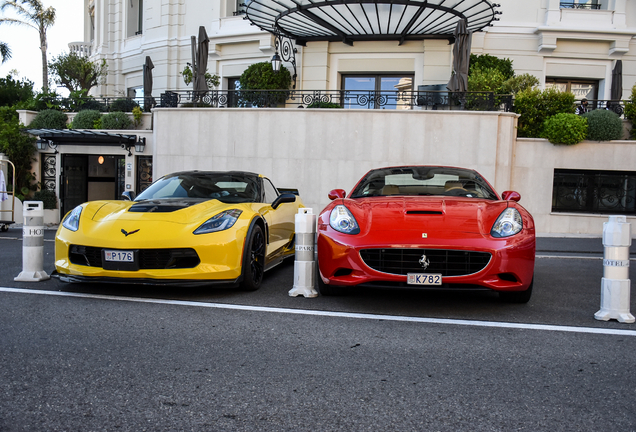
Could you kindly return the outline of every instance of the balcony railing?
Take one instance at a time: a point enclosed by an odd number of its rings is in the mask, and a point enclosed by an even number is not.
[[[623,117],[625,110],[624,101],[600,100],[588,100],[588,110],[595,110],[599,109],[608,110],[615,112],[619,116]],[[577,108],[579,104],[581,103],[577,103]]]
[[[594,2],[585,3],[565,2],[560,2],[560,8],[565,9],[580,9],[595,10],[599,10],[601,9],[601,5]]]
[[[206,92],[182,91],[168,91],[160,95],[159,107],[215,107],[222,108],[245,107],[314,108],[382,109],[410,110],[416,107],[420,109],[459,109],[489,111],[510,111],[512,106],[512,95],[496,95],[491,92],[408,91],[394,91],[312,90],[308,91],[292,90],[211,90]]]

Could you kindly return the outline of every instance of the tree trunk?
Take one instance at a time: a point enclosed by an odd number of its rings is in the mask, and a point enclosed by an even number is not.
[[[42,76],[43,84],[42,88],[44,93],[48,93],[48,73],[47,50],[47,44],[46,31],[44,28],[40,28],[40,47],[42,54]]]

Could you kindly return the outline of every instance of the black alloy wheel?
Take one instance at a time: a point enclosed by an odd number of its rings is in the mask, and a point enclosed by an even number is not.
[[[262,282],[265,266],[265,240],[262,229],[259,225],[255,225],[253,229],[247,245],[247,253],[244,260],[243,269],[243,279],[240,286],[242,290],[249,291],[254,291],[259,289]]]

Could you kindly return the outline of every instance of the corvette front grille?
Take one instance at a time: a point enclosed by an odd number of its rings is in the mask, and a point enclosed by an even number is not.
[[[426,249],[396,248],[377,248],[375,249],[364,249],[360,251],[360,256],[367,266],[377,271],[390,274],[405,275],[409,273],[439,273],[443,276],[462,276],[477,273],[487,266],[491,258],[491,254],[486,252],[465,251],[461,250]],[[420,261],[427,261],[428,265],[424,268]]]
[[[138,255],[139,269],[168,269],[191,268],[196,267],[200,262],[198,255],[194,249],[188,248],[172,248],[170,249],[138,249]],[[69,251],[69,259],[73,264],[94,267],[103,267],[102,258],[102,248],[76,245],[71,245]]]

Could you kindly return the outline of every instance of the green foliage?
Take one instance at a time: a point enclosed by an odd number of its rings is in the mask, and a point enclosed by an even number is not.
[[[636,84],[632,88],[631,96],[629,100],[625,105],[625,118],[631,122],[632,128],[630,132],[630,139],[636,139]]]
[[[18,198],[22,199],[37,186],[33,183],[35,178],[31,171],[31,165],[34,159],[33,156],[36,150],[35,145],[36,138],[20,132],[24,127],[19,121],[18,113],[11,107],[0,107],[0,152],[4,153],[15,165],[15,170],[16,190],[22,193],[15,193]],[[9,182],[12,183],[12,178],[9,178]]]
[[[527,73],[521,75],[515,76],[507,80],[502,84],[501,89],[501,94],[511,94],[515,95],[522,91],[535,89],[534,88],[539,85],[539,81],[537,77]]]
[[[71,128],[76,129],[93,129],[95,126],[95,122],[101,119],[102,115],[99,111],[95,110],[82,110],[76,114],[76,115],[73,119]]]
[[[482,69],[478,68],[474,69],[471,67],[472,72],[468,78],[468,91],[490,92],[494,92],[497,94],[501,93],[500,90],[505,80],[505,75],[497,69]]]
[[[33,201],[43,201],[43,209],[57,209],[57,198],[55,192],[47,189],[41,189],[43,190],[36,191],[33,195]]]
[[[276,74],[273,70],[270,62],[262,62],[250,65],[243,73],[239,79],[240,89],[239,105],[244,106],[266,106],[284,103],[287,98],[287,92],[266,92],[262,93],[256,92],[249,92],[249,90],[287,90],[291,85],[291,76],[288,70],[282,65],[280,71]]]
[[[139,106],[139,104],[133,100],[126,98],[121,98],[123,99],[118,99],[111,103],[109,107],[108,111],[112,113],[115,112],[131,112],[134,108]]]
[[[552,144],[571,145],[579,143],[587,138],[588,128],[587,120],[581,116],[570,113],[559,113],[550,117],[544,121],[543,130],[543,137],[548,139]]]
[[[0,106],[12,106],[22,102],[26,102],[30,100],[34,97],[33,86],[33,82],[25,79],[19,81],[12,79],[11,75],[7,75],[7,78],[0,78]]]
[[[512,65],[513,61],[507,58],[503,59],[487,54],[480,55],[470,54],[469,78],[474,71],[479,69],[483,71],[493,69],[499,71],[503,77],[503,81],[507,80],[514,77],[514,70]]]
[[[143,112],[139,106],[133,108],[132,112],[133,116],[133,124],[136,128],[137,127],[141,124]]]
[[[121,129],[119,130],[131,129],[132,125],[132,121],[125,112],[112,112],[107,114],[106,114],[101,118],[102,124],[102,129]]]
[[[514,112],[520,114],[518,125],[518,136],[538,138],[542,136],[543,125],[545,120],[550,117],[559,113],[574,113],[574,94],[567,92],[560,92],[553,88],[549,88],[542,91],[537,89],[520,91],[516,96],[514,104]]]
[[[582,114],[587,119],[588,127],[588,139],[595,141],[602,141],[617,140],[621,138],[623,129],[622,121],[618,115],[612,111],[599,109]]]
[[[59,110],[51,109],[45,109],[47,110],[40,111],[35,118],[29,125],[29,128],[34,129],[66,129],[67,115]]]
[[[318,102],[314,102],[307,106],[307,108],[342,108],[342,106],[338,103],[329,102],[317,101]]]
[[[204,76],[209,89],[210,88],[216,88],[220,83],[220,77],[216,74],[212,75],[207,70]],[[193,82],[193,72],[191,68],[189,62],[181,73],[185,84],[188,85]]]
[[[88,91],[103,81],[107,75],[107,66],[105,58],[99,64],[90,60],[89,57],[73,53],[65,54],[63,53],[51,61],[48,65],[54,77],[56,83],[68,89],[70,92],[82,90]]]

